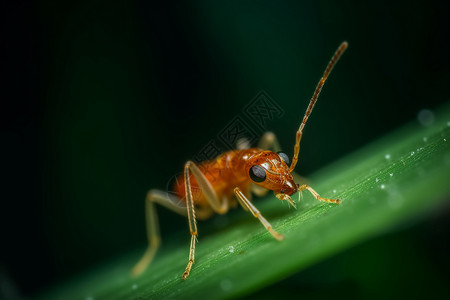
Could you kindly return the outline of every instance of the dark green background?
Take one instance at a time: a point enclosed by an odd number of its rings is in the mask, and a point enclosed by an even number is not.
[[[432,109],[449,100],[450,80],[449,55],[449,1],[200,1],[173,4],[142,1],[76,1],[69,3],[11,1],[4,5],[2,73],[8,78],[2,89],[3,101],[7,105],[2,120],[2,154],[4,169],[2,212],[2,282],[26,295],[88,268],[145,245],[143,206],[146,191],[151,188],[165,189],[169,178],[181,170],[184,162],[194,156],[227,125],[260,90],[265,90],[285,111],[284,117],[270,122],[266,127],[278,135],[282,147],[291,154],[297,128],[314,88],[335,48],[345,39],[350,43],[349,48],[329,79],[305,131],[298,171],[306,175],[415,118],[422,108]],[[186,220],[160,208],[163,237],[173,230],[186,230]],[[400,235],[404,248],[413,238],[411,232],[419,231],[418,238],[423,238],[436,229],[428,223]],[[433,272],[436,262],[427,260],[433,251],[429,249],[416,255],[425,262],[422,271]],[[391,254],[386,250],[392,239],[388,237],[375,243],[384,250],[380,263]],[[368,274],[366,282],[380,282],[385,270]],[[336,260],[319,265],[314,273],[332,270]],[[290,286],[303,282],[301,277],[284,283]],[[357,288],[370,293],[370,288],[356,281]],[[447,267],[439,278],[448,276],[448,260],[442,265]],[[398,259],[403,257],[401,251],[392,251]],[[361,259],[355,266],[363,268]],[[215,226],[210,221],[202,226]]]

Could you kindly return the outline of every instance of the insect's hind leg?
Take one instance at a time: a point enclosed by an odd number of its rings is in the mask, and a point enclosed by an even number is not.
[[[301,192],[305,190],[308,190],[317,200],[331,203],[340,204],[341,200],[337,199],[330,199],[321,197],[316,191],[309,186],[305,184],[300,186],[299,185],[298,191]]]
[[[157,190],[151,190],[147,193],[146,200],[146,205],[145,210],[146,220],[147,236],[149,245],[143,256],[136,265],[132,268],[132,276],[139,276],[148,266],[152,261],[161,243],[160,233],[159,229],[157,213],[154,204],[157,203],[181,215],[187,216],[186,207],[179,198],[164,192]]]

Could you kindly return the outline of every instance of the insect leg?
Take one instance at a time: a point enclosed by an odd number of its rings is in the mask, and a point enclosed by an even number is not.
[[[242,206],[251,212],[255,218],[258,218],[259,220],[263,225],[275,238],[279,240],[283,240],[284,236],[278,233],[274,230],[273,229],[271,224],[265,219],[257,208],[247,199],[242,191],[237,187],[234,190],[234,191],[241,205]]]
[[[252,184],[251,186],[251,190],[256,196],[261,197],[265,196],[268,192],[269,190],[256,185],[257,184]]]
[[[270,150],[274,152],[278,152],[282,149],[281,148],[277,139],[276,135],[272,132],[268,132],[264,133],[260,140],[258,144],[258,148],[266,150]]]
[[[242,150],[249,149],[251,146],[250,141],[246,138],[241,138],[237,140],[236,145],[236,149],[238,150]]]
[[[274,152],[277,152],[281,150],[277,139],[274,133],[272,132],[265,132],[261,138],[257,146],[257,148],[270,150]],[[249,139],[242,138],[237,141],[237,145],[236,146],[238,150],[248,149],[250,148],[250,144],[248,140]]]
[[[202,192],[207,199],[209,204],[213,210],[215,212],[219,214],[225,214],[228,210],[228,201],[221,201],[214,190],[211,184],[203,173],[195,163],[191,161],[188,161],[185,166],[185,178],[186,188],[191,188],[189,183],[190,183],[189,177],[187,172],[192,172]],[[189,196],[186,189],[186,200]],[[188,179],[186,182],[186,178]]]
[[[157,213],[153,203],[157,203],[181,215],[187,216],[186,207],[179,198],[164,192],[157,190],[150,190],[147,194],[145,203],[146,203],[145,213],[146,219],[147,236],[149,245],[143,256],[132,270],[132,275],[137,276],[141,274],[146,269],[153,259],[161,243],[160,233],[159,229]]]
[[[301,185],[298,189],[299,192],[303,192],[301,191],[307,190],[318,200],[331,203],[339,204],[341,200],[337,199],[330,199],[321,197],[316,191],[309,186],[305,184],[306,185]]]
[[[220,214],[226,213],[228,210],[228,202],[224,201],[221,203],[210,183],[194,162],[189,161],[185,164],[184,171],[184,175],[186,190],[186,194],[187,212],[190,230],[191,238],[189,257],[188,264],[181,278],[185,279],[188,277],[194,263],[195,257],[195,244],[198,234],[196,223],[196,218],[195,213],[194,202],[190,180],[190,173],[192,172],[203,193],[206,197],[212,209],[216,212]]]

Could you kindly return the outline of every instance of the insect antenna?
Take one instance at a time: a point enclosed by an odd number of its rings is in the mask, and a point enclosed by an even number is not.
[[[302,135],[303,129],[310,115],[325,82],[330,73],[337,62],[348,46],[348,43],[344,40],[335,52],[327,66],[322,77],[319,82],[311,99],[304,116],[302,121],[296,134],[296,143],[294,149],[294,156],[288,172],[292,172],[297,164],[300,147],[300,142]]]

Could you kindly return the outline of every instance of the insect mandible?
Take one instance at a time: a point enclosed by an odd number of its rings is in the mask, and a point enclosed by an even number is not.
[[[341,200],[323,198],[307,184],[300,185],[295,183],[292,175],[297,162],[303,130],[325,82],[336,63],[349,45],[344,40],[335,52],[327,66],[316,88],[297,132],[293,160],[289,163],[289,157],[284,153],[279,151],[278,143],[274,134],[269,132],[263,135],[257,148],[251,148],[234,150],[223,153],[213,160],[203,162],[198,165],[191,161],[186,162],[184,166],[184,172],[174,186],[175,195],[157,190],[150,190],[146,197],[146,220],[148,243],[148,248],[142,257],[132,270],[133,275],[139,275],[146,269],[153,259],[161,243],[157,217],[154,202],[162,205],[179,214],[187,216],[191,235],[189,258],[186,269],[182,275],[183,280],[188,277],[194,264],[195,248],[198,235],[196,219],[202,220],[211,217],[214,213],[225,214],[231,207],[235,207],[239,204],[261,222],[264,227],[278,240],[283,240],[283,236],[274,230],[270,223],[266,220],[254,205],[251,200],[252,193],[261,196],[271,190],[278,199],[287,201],[291,206],[296,207],[295,203],[290,196],[297,192],[308,190],[317,200],[339,204]]]

